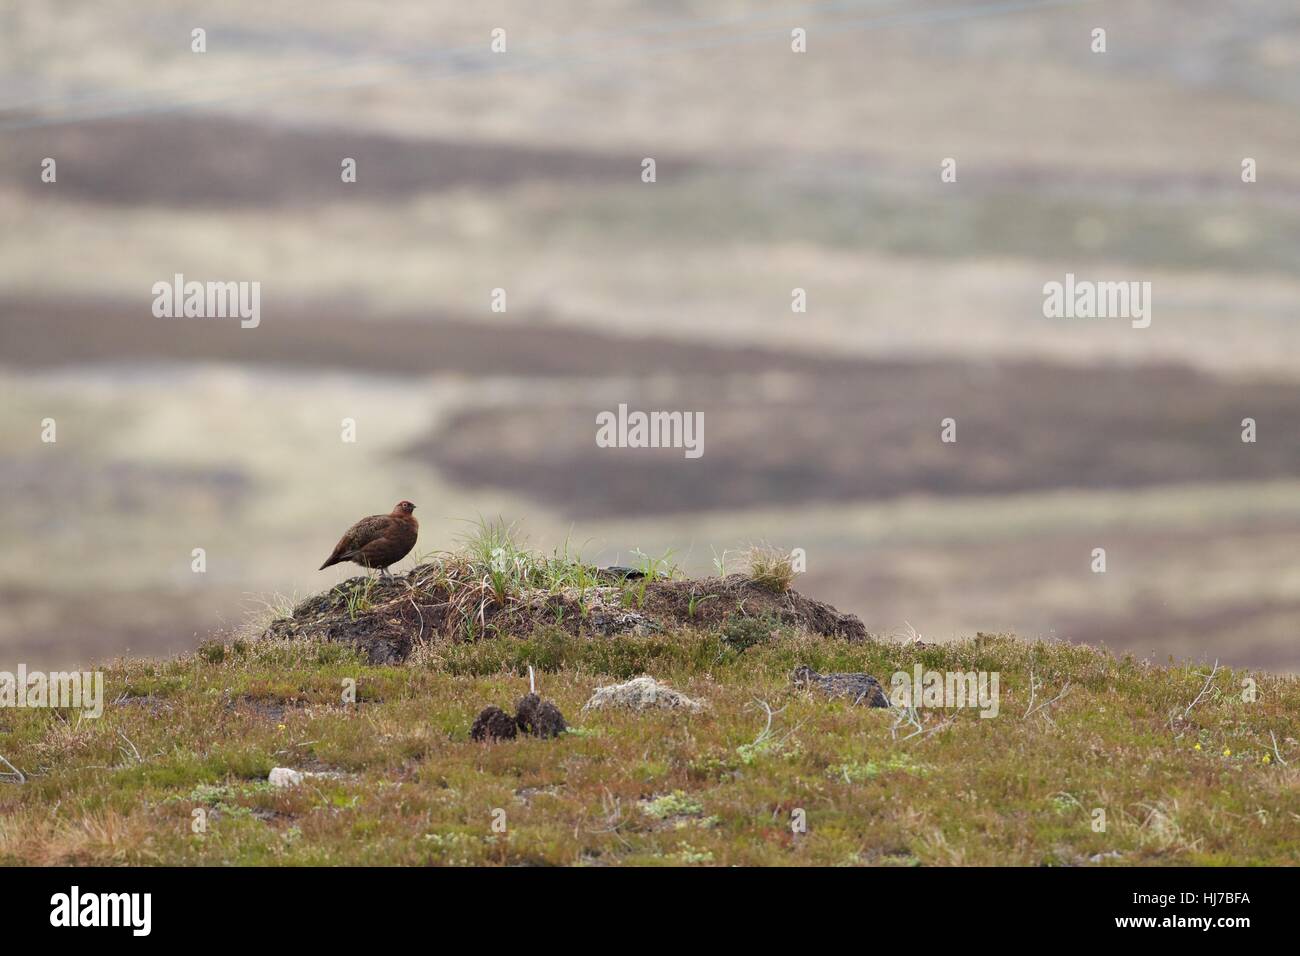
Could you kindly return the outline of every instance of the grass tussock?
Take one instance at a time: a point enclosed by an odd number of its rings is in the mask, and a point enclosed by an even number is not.
[[[693,581],[682,578],[668,553],[657,556],[634,551],[637,567],[597,568],[565,547],[547,555],[528,548],[505,522],[480,522],[462,541],[457,551],[429,556],[401,577],[358,576],[343,582],[328,592],[306,599],[268,624],[262,635],[275,639],[307,638],[351,644],[364,650],[371,663],[398,663],[437,644],[530,633],[550,626],[578,636],[605,637],[622,633],[646,634],[688,627],[723,626],[744,647],[792,628],[825,635],[865,639],[867,633],[859,620],[788,589],[792,561],[755,562],[749,573]]]
[[[745,562],[750,578],[762,587],[777,593],[783,593],[791,588],[797,571],[795,554],[766,544],[758,544],[750,547],[745,553]]]
[[[25,783],[0,783],[0,864],[255,864],[900,865],[967,864],[1070,865],[1292,863],[1300,852],[1300,750],[1292,717],[1300,706],[1300,680],[1189,664],[1162,667],[1080,646],[989,636],[942,645],[846,640],[788,631],[740,648],[713,625],[592,640],[552,626],[528,634],[434,643],[402,666],[376,665],[347,645],[305,641],[230,641],[169,661],[125,660],[106,667],[106,713],[97,721],[54,710],[0,709],[0,753],[25,775]],[[867,671],[883,681],[916,665],[942,672],[991,671],[1000,674],[999,714],[984,719],[973,709],[868,709],[791,687],[789,672],[803,664],[820,672]],[[573,726],[559,738],[481,745],[467,738],[475,714],[486,704],[508,705],[524,693],[530,665],[544,695],[558,704]],[[595,687],[647,673],[710,705],[702,710],[581,710]],[[278,790],[265,782],[277,765],[313,773],[301,786]]]

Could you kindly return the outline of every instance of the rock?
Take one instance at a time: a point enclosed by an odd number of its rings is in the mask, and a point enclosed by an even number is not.
[[[284,788],[299,786],[306,777],[302,772],[288,768],[278,767],[272,769],[268,777],[268,781],[272,786]]]
[[[854,704],[861,704],[872,707],[886,707],[890,706],[887,696],[877,679],[866,673],[842,673],[820,674],[806,666],[801,666],[792,673],[791,682],[796,687],[816,690],[831,697],[851,698]]]
[[[642,676],[623,683],[598,688],[582,709],[626,708],[639,711],[650,709],[682,709],[696,713],[705,705],[659,682],[649,676]]]
[[[516,737],[517,731],[515,719],[500,708],[494,705],[489,705],[482,710],[473,723],[470,733],[471,738],[478,741],[489,741],[511,739]]]
[[[626,566],[613,565],[596,569],[596,576],[602,579],[617,582],[632,580],[641,580],[648,576],[645,569]],[[663,570],[653,572],[653,577],[662,580],[669,580],[672,576]]]
[[[600,577],[616,581],[632,579],[640,579],[645,577],[645,572],[640,569],[624,566],[618,566],[616,565],[598,569],[597,573]]]
[[[557,706],[549,700],[544,700],[533,692],[521,698],[516,706],[516,724],[521,732],[544,738],[551,738],[557,736],[568,728],[565,720]]]
[[[601,609],[591,611],[588,615],[585,625],[591,633],[601,636],[611,636],[627,634],[639,637],[658,632],[662,629],[654,620],[643,614],[621,609],[614,610]]]

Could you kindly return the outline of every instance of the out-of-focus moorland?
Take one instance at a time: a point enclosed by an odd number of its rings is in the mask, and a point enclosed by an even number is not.
[[[569,540],[594,561],[673,549],[685,570],[709,571],[715,553],[760,539],[808,552],[800,590],[855,612],[879,634],[912,627],[930,641],[996,630],[1287,670],[1300,668],[1300,18],[1289,1],[1134,0],[1040,5],[945,2],[504,4],[269,5],[233,0],[216,7],[157,2],[10,5],[0,21],[0,660],[36,665],[184,649],[278,594],[311,593],[352,570],[314,571],[349,522],[408,497],[420,506],[422,551],[451,546],[464,518],[503,514],[545,549]],[[594,414],[620,404],[705,412],[705,456],[596,448]],[[1065,275],[1154,283],[1153,324],[1042,318],[1042,285]],[[172,277],[262,282],[262,324],[153,318],[151,285]],[[492,28],[508,29],[509,53],[487,53]],[[937,441],[943,417],[959,419],[957,445]],[[789,52],[793,26],[808,29],[808,54]],[[1109,53],[1089,52],[1093,27],[1107,28]],[[358,160],[358,183],[340,183],[341,158]],[[958,182],[939,183],[942,158],[957,158]],[[189,52],[193,27],[207,29],[208,53]],[[1257,159],[1259,182],[1241,183],[1242,157]],[[808,290],[808,314],[790,313],[794,287]],[[1258,420],[1259,442],[1240,442],[1242,418]],[[58,183],[39,180],[45,156],[58,159]],[[58,443],[40,442],[42,419],[58,421]],[[1093,548],[1107,548],[1107,573],[1090,572]],[[488,310],[496,287],[508,290],[508,313]],[[640,182],[645,156],[657,159],[658,182]],[[357,421],[357,443],[340,441],[341,419]],[[207,573],[191,572],[192,549],[206,549]]]

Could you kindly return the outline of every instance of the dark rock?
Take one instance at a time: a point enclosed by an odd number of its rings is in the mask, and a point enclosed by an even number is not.
[[[806,689],[813,689],[832,697],[851,698],[853,703],[874,707],[890,707],[888,699],[882,687],[877,679],[866,673],[842,673],[820,674],[807,666],[800,666],[791,674],[791,681],[794,686]]]
[[[489,705],[482,710],[473,723],[470,733],[472,739],[480,741],[514,739],[517,733],[515,720],[508,714],[500,708],[494,705]]]
[[[558,707],[551,701],[542,699],[536,694],[530,693],[519,700],[516,708],[517,714],[515,720],[521,732],[544,738],[556,737],[565,730],[567,725]]]
[[[641,579],[645,577],[645,572],[640,569],[624,566],[610,566],[598,569],[598,576],[606,579],[613,580]]]
[[[616,583],[632,580],[640,580],[650,576],[659,580],[670,580],[672,576],[669,572],[662,570],[655,570],[652,575],[648,575],[646,570],[627,566],[612,565],[595,569],[596,576],[600,579]]]

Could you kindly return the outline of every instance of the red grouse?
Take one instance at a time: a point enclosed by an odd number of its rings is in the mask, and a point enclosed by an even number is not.
[[[350,561],[368,568],[376,568],[386,575],[388,567],[405,557],[415,545],[418,534],[418,523],[413,514],[415,507],[410,501],[402,500],[389,515],[375,515],[359,520],[344,534],[320,570],[345,561]]]

